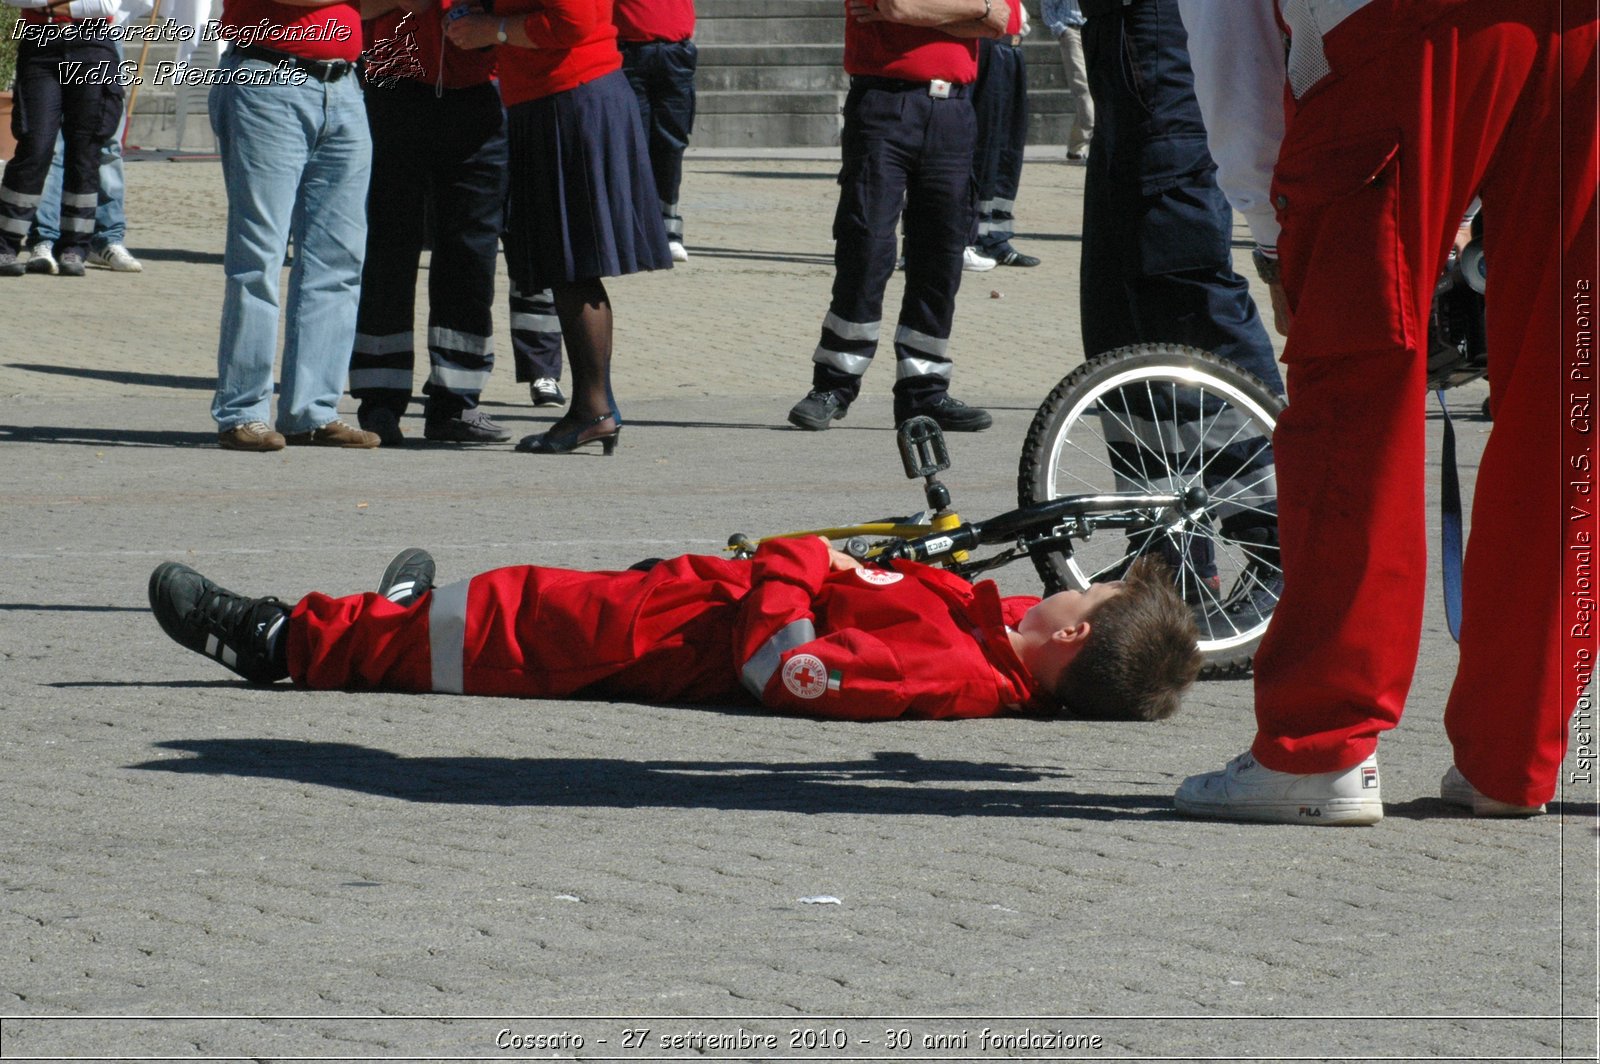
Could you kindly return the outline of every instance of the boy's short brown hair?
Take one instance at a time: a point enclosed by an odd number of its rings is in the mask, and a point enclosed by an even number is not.
[[[1168,718],[1178,710],[1182,693],[1195,681],[1203,661],[1197,646],[1198,629],[1191,610],[1176,591],[1169,569],[1158,559],[1144,555],[1134,561],[1126,575],[1124,590],[1099,606],[1090,619],[1090,632],[1081,650],[1064,671],[1053,694],[1066,713],[1079,718],[1107,720],[1158,720]]]

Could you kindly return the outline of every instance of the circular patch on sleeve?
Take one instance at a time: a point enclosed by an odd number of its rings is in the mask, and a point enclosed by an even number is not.
[[[904,574],[873,568],[861,567],[853,571],[865,582],[876,585],[889,585],[899,582],[904,578]]]
[[[782,670],[783,683],[789,691],[798,697],[806,699],[815,699],[820,697],[827,691],[827,675],[825,667],[818,657],[808,654],[798,654],[788,660]]]

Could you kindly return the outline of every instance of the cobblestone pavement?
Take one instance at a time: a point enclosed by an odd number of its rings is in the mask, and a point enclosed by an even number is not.
[[[214,449],[210,419],[225,204],[214,161],[130,163],[131,240],[146,273],[0,282],[1,559],[0,628],[4,830],[0,834],[0,1058],[597,1059],[1594,1059],[1596,974],[1594,785],[1566,784],[1551,816],[1527,823],[1478,822],[1449,813],[1435,795],[1449,756],[1439,719],[1455,656],[1434,594],[1406,722],[1382,744],[1388,819],[1376,828],[1332,831],[1180,821],[1169,808],[1175,783],[1242,750],[1252,733],[1248,682],[1202,684],[1176,720],[1158,725],[1029,722],[845,724],[673,707],[252,689],[166,639],[145,610],[145,578],[156,561],[182,558],[239,590],[283,595],[368,588],[398,547],[429,545],[447,577],[513,562],[609,566],[684,549],[715,550],[730,532],[801,526],[917,508],[889,432],[891,365],[877,366],[849,419],[822,435],[789,431],[783,414],[803,392],[830,281],[833,169],[825,160],[692,157],[683,193],[693,260],[668,274],[619,280],[616,379],[629,430],[616,457],[546,458],[418,445],[401,451],[234,455]],[[993,431],[951,439],[955,501],[972,515],[1008,506],[1024,427],[1044,393],[1081,359],[1075,300],[1082,170],[1039,158],[1025,172],[1019,244],[1045,265],[966,276],[954,339],[957,394],[996,411]],[[485,399],[515,432],[549,422],[500,371]],[[1487,426],[1472,417],[1484,391],[1453,393],[1469,486]]]

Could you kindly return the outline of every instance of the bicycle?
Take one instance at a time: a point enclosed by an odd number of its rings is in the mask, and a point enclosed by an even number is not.
[[[1031,560],[1049,593],[1118,578],[1136,556],[1155,551],[1165,559],[1200,628],[1205,677],[1236,675],[1246,671],[1282,588],[1276,553],[1276,493],[1269,439],[1282,403],[1260,380],[1202,351],[1174,345],[1142,345],[1097,356],[1062,380],[1041,405],[1026,436],[1018,475],[1019,507],[983,521],[966,521],[953,508],[948,488],[937,477],[951,465],[942,431],[928,418],[914,418],[901,425],[896,437],[907,478],[924,480],[926,510],[912,515],[766,537],[824,536],[861,561],[912,560],[936,564],[969,579],[1024,558]],[[760,543],[736,532],[726,548],[737,557],[749,557]]]

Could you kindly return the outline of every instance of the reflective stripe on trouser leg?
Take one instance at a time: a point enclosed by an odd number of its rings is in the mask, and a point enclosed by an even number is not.
[[[821,339],[813,355],[813,362],[841,375],[857,378],[861,377],[870,365],[878,343],[881,329],[881,322],[858,323],[845,321],[830,311],[825,317],[821,332]]]
[[[531,294],[523,293],[513,283],[510,293],[510,321],[516,381],[525,383],[544,378],[559,379],[562,371],[562,333],[553,300],[553,292],[548,288]]]
[[[428,394],[441,388],[456,395],[475,400],[487,384],[493,364],[493,337],[475,335],[466,332],[438,327],[429,327],[430,373]]]
[[[464,645],[467,608],[471,579],[434,589],[429,599],[429,630],[432,691],[444,693],[464,693]]]
[[[374,335],[358,331],[355,338],[348,380],[350,393],[357,398],[376,398],[376,392],[392,393],[387,397],[408,400],[411,392],[414,357],[412,332],[408,331],[384,335]]]
[[[741,674],[741,682],[755,697],[760,698],[778,667],[785,652],[815,640],[816,636],[813,622],[809,619],[801,619],[789,623],[775,633],[762,646],[744,665]]]
[[[895,343],[897,362],[897,381],[915,378],[936,378],[947,382],[953,377],[953,366],[948,355],[949,340],[926,335],[903,325],[897,328]]]

